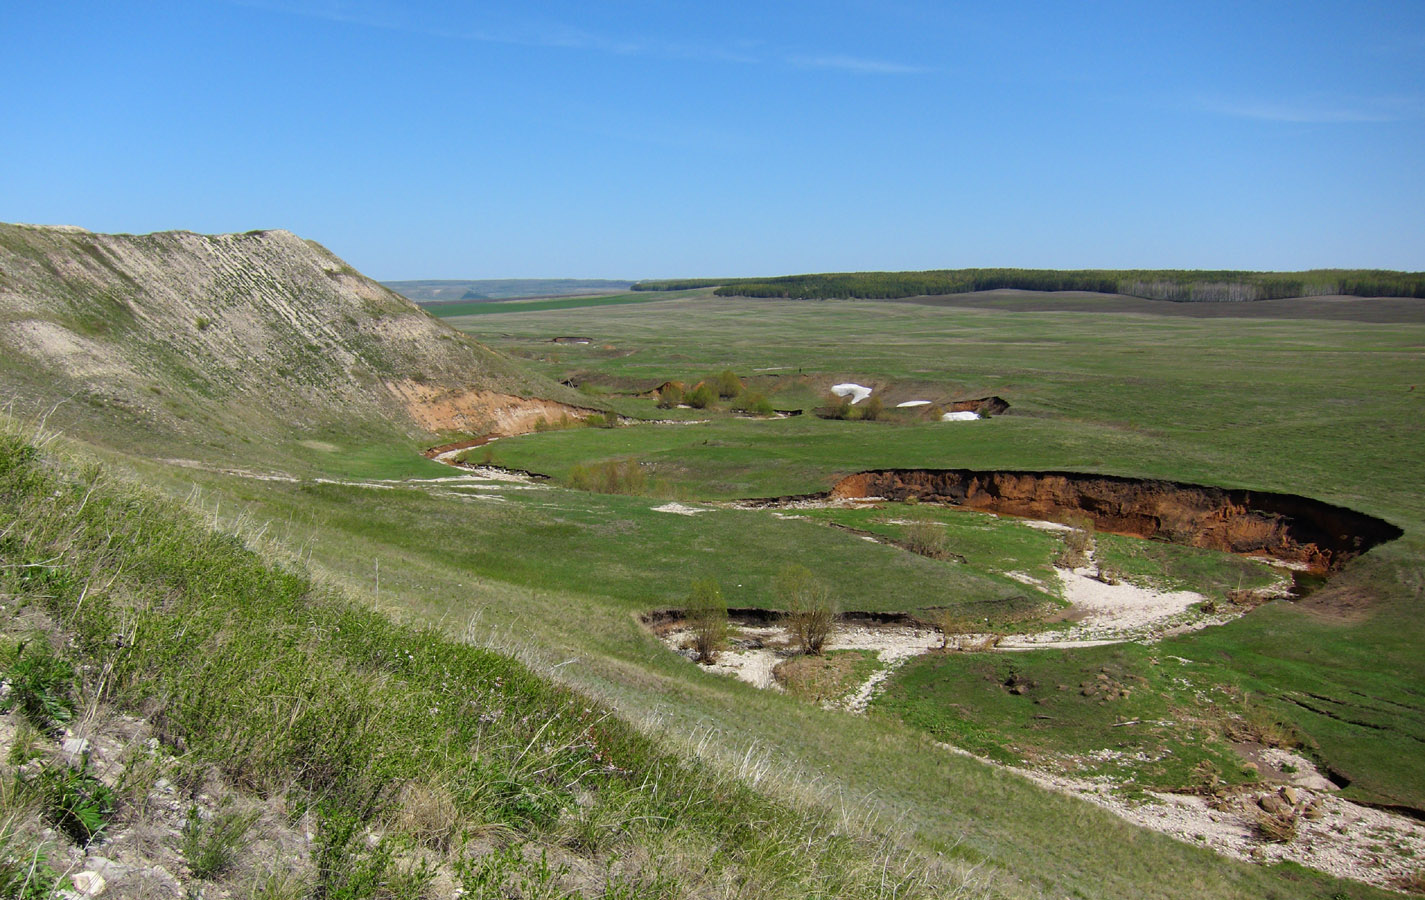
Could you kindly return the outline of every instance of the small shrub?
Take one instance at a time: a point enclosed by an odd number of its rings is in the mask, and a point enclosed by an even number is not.
[[[553,867],[549,865],[546,854],[542,851],[537,862],[525,859],[521,846],[513,845],[475,858],[463,856],[455,862],[454,868],[464,897],[470,900],[505,900],[510,897],[518,897],[524,900],[554,900],[568,896],[558,883],[569,871],[566,866]]]
[[[195,325],[198,331],[205,331],[211,326],[211,320],[205,316],[198,316],[195,320]]]
[[[1067,522],[1073,529],[1063,532],[1063,548],[1054,563],[1061,568],[1073,569],[1087,565],[1094,546],[1094,523],[1089,517],[1073,517]]]
[[[913,552],[930,558],[941,559],[948,555],[948,540],[944,527],[936,522],[919,518],[904,527],[904,535],[907,547]]]
[[[771,416],[774,412],[771,404],[764,394],[759,392],[747,391],[742,394],[732,406],[733,410],[759,416]]]
[[[1287,810],[1279,813],[1271,813],[1260,811],[1254,824],[1254,830],[1261,839],[1271,843],[1290,843],[1295,840],[1298,834],[1298,826],[1299,814],[1294,810]]]
[[[715,382],[717,395],[723,399],[730,399],[738,397],[746,389],[737,375],[730,370],[725,370],[716,377]]]
[[[249,878],[243,896],[252,900],[303,900],[311,895],[308,887],[295,870],[281,865],[256,873]]]
[[[612,412],[594,413],[590,414],[583,419],[584,424],[589,427],[608,428],[613,428],[618,427],[619,422],[619,418],[617,414]]]
[[[845,420],[853,418],[853,410],[851,398],[847,396],[840,396],[831,393],[826,399],[824,406],[825,411],[823,415],[827,418],[838,420]]]
[[[112,790],[89,771],[86,764],[78,768],[64,767],[48,767],[38,777],[38,787],[44,802],[44,817],[52,826],[68,835],[80,847],[86,846],[101,837],[115,808],[115,798]]]
[[[194,876],[203,880],[215,880],[231,870],[244,846],[247,834],[258,817],[258,812],[242,813],[230,810],[218,812],[204,820],[196,806],[191,808],[182,833],[180,849]]]
[[[711,662],[725,637],[727,629],[727,606],[716,580],[707,579],[696,581],[692,584],[687,602],[686,618],[693,632],[694,647],[700,661]]]
[[[879,420],[884,415],[884,404],[878,396],[872,396],[858,407],[861,419],[867,421],[872,421]]]
[[[49,864],[42,846],[28,846],[14,830],[9,821],[0,826],[0,897],[9,900],[48,900],[58,896],[61,878]]]
[[[785,619],[787,627],[802,654],[820,655],[834,628],[835,610],[828,587],[803,566],[794,564],[786,567],[778,574],[774,582],[774,590],[786,609]]]
[[[942,633],[942,649],[947,648],[951,637],[975,632],[975,624],[968,618],[953,609],[937,610],[932,619],[933,623]]]
[[[660,387],[657,392],[657,407],[663,409],[675,408],[684,402],[684,391],[682,385],[675,382],[668,382]]]
[[[68,661],[56,656],[43,640],[20,642],[2,675],[10,684],[10,693],[0,703],[0,710],[7,712],[16,708],[35,727],[48,734],[55,734],[72,719],[75,708],[71,693],[74,671]]]
[[[1257,742],[1267,747],[1289,749],[1302,745],[1301,737],[1294,725],[1271,709],[1260,705],[1248,699],[1240,717],[1229,721],[1225,730],[1232,740]]]
[[[696,409],[705,409],[712,405],[716,398],[713,389],[704,382],[700,382],[695,388],[684,397],[686,405]]]
[[[15,730],[10,749],[7,755],[7,761],[14,766],[22,766],[31,760],[44,756],[44,751],[40,746],[45,734],[28,721],[19,721]],[[2,803],[0,808],[4,808]]]
[[[581,464],[571,467],[567,482],[574,489],[607,494],[644,494],[647,486],[647,477],[637,460],[630,458],[623,460],[610,460],[590,466]]]
[[[452,795],[450,791],[438,785],[412,782],[403,787],[399,800],[399,810],[395,822],[396,829],[409,837],[418,845],[434,851],[448,852],[454,844],[459,823],[459,814]]]

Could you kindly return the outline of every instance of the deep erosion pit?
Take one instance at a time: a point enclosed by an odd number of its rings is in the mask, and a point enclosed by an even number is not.
[[[963,469],[894,469],[863,472],[841,479],[826,496],[832,500],[882,498],[893,501],[913,500],[948,504],[981,511],[1041,519],[1063,520],[1076,515],[1089,516],[1097,530],[1242,554],[1266,556],[1307,567],[1319,573],[1332,572],[1374,546],[1401,537],[1401,530],[1386,521],[1348,509],[1296,495],[1103,475],[1063,472],[976,471]]]

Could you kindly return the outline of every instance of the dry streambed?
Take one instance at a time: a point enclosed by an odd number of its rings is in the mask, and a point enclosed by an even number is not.
[[[1213,795],[1141,791],[1126,796],[1123,782],[1108,776],[1088,778],[1062,774],[1065,768],[1120,759],[1122,752],[1107,748],[1056,762],[1057,771],[1010,766],[1006,767],[1046,788],[1083,798],[1137,824],[1239,859],[1263,863],[1288,861],[1381,887],[1397,889],[1419,874],[1425,855],[1425,824],[1395,813],[1363,806],[1335,796],[1335,786],[1306,758],[1285,750],[1256,747],[1242,750],[1262,774],[1259,783]],[[898,667],[918,655],[939,650],[1008,652],[1074,648],[1129,641],[1149,643],[1168,635],[1224,622],[1244,611],[1234,605],[1211,613],[1203,612],[1203,595],[1189,591],[1167,591],[1104,577],[1090,544],[1080,567],[1054,570],[1059,584],[1047,584],[1021,572],[1009,576],[1063,597],[1071,625],[1065,629],[1005,635],[949,634],[907,617],[882,616],[880,621],[843,617],[827,643],[826,651],[858,650],[874,653],[877,665],[863,681],[822,705],[862,713]],[[795,657],[794,642],[784,627],[749,609],[731,618],[729,646],[703,667],[710,672],[735,677],[761,688],[780,690],[776,667]],[[692,631],[674,618],[655,628],[664,642],[692,660]],[[1290,594],[1291,578],[1285,573],[1276,584],[1257,593],[1261,599]],[[855,505],[855,500],[802,499],[794,508],[836,504]],[[1069,532],[1069,525],[1025,519],[1025,527]],[[947,751],[970,755],[960,749],[940,744]]]
[[[1336,787],[1307,758],[1282,749],[1242,748],[1260,771],[1263,779],[1250,787],[1211,795],[1142,791],[1126,796],[1122,781],[1106,776],[1088,778],[1062,774],[1062,768],[1122,759],[1122,751],[1106,748],[1056,762],[1057,771],[1010,766],[977,756],[985,764],[1002,766],[1046,788],[1086,799],[1136,824],[1242,860],[1264,863],[1287,861],[1385,888],[1396,888],[1420,871],[1425,857],[1425,824],[1395,813],[1363,806],[1335,796]],[[1179,620],[1183,592],[1161,594],[1130,586],[1115,593],[1128,604],[1115,610],[1107,586],[1095,581],[1088,615],[1075,629],[1052,636],[1008,635],[995,646],[988,635],[945,636],[936,628],[909,622],[842,621],[826,644],[826,651],[860,650],[876,653],[877,666],[869,676],[839,697],[822,702],[824,707],[862,713],[898,667],[916,656],[945,647],[1005,651],[1062,648],[1133,639],[1152,639],[1142,628]],[[783,690],[776,676],[777,665],[795,659],[794,643],[784,627],[759,616],[733,618],[727,647],[701,667],[711,673],[734,677],[764,689]],[[691,660],[693,632],[676,618],[653,627],[665,643]],[[1062,573],[1069,596],[1077,596],[1072,586],[1080,579],[1093,581],[1081,571]],[[1137,601],[1144,599],[1163,614],[1146,620]],[[1262,829],[1263,820],[1287,823],[1269,838]],[[938,744],[943,750],[973,756],[960,748]],[[1181,626],[1211,624],[1208,616]]]

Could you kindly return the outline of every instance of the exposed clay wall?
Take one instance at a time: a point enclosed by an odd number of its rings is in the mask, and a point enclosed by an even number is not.
[[[483,432],[489,435],[509,436],[532,432],[541,418],[552,423],[564,416],[579,419],[598,411],[543,399],[522,397],[484,390],[454,389],[408,381],[388,383],[387,387],[400,399],[412,419],[426,431],[435,433],[452,431]]]
[[[1306,565],[1319,572],[1331,571],[1379,543],[1400,537],[1402,531],[1385,521],[1341,507],[1293,495],[1079,473],[951,470],[891,470],[864,472],[844,478],[829,492],[832,499],[879,497],[898,501],[913,498],[991,512],[1058,521],[1075,514],[1088,515],[1098,530],[1244,554],[1265,555]]]
[[[946,411],[959,412],[970,411],[978,413],[983,416],[998,415],[1009,409],[1009,403],[998,396],[989,397],[966,400],[954,401],[948,405]]]

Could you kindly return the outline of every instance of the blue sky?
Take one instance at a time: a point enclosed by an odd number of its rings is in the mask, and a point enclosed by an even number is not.
[[[976,266],[1242,268],[1374,267],[1425,270],[1425,1],[1396,2],[860,2],[391,3],[384,0],[268,0],[47,4],[0,0],[0,220],[76,224],[101,231],[290,229],[322,243],[378,279],[546,276],[647,277]]]

